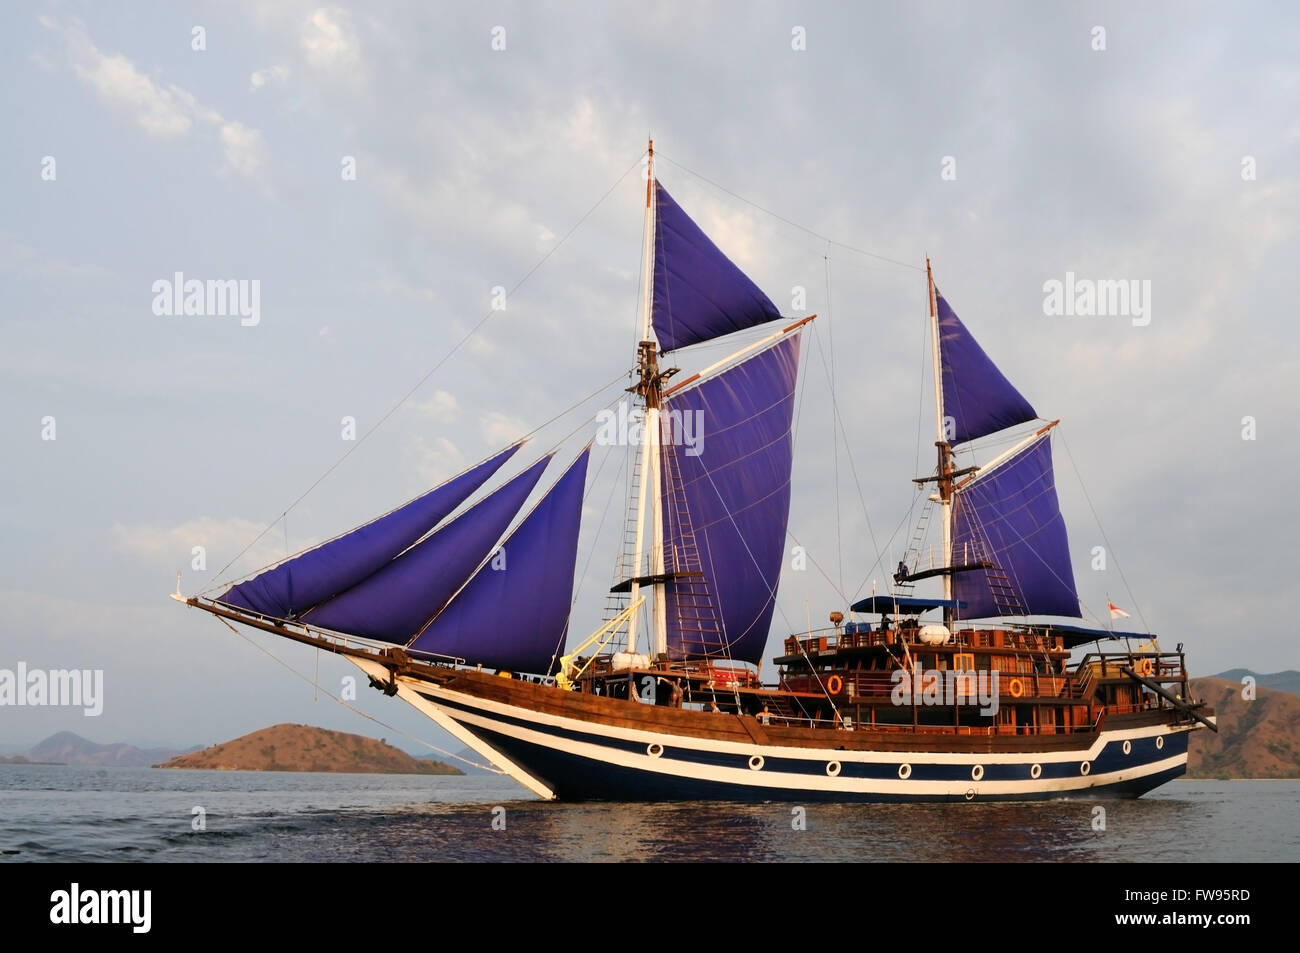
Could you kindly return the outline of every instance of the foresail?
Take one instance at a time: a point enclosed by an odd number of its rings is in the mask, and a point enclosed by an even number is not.
[[[385,515],[270,568],[248,580],[234,585],[215,601],[282,620],[292,620],[328,598],[354,586],[383,567],[436,526],[491,477],[523,444],[516,444]]]
[[[1070,557],[1067,534],[1055,487],[1049,434],[1043,434],[1026,448],[954,492],[953,564],[968,564],[988,560],[996,568],[958,573],[953,580],[954,598],[966,605],[956,613],[959,618],[980,618],[1015,615],[1081,616]]]
[[[665,523],[665,567],[672,578],[665,585],[668,653],[675,658],[722,657],[757,663],[765,650],[781,570],[790,504],[790,481],[793,461],[791,429],[799,353],[799,334],[791,334],[753,357],[664,400],[665,442],[662,503]]]
[[[653,326],[663,353],[781,318],[774,303],[707,236],[660,184],[656,182],[656,230],[654,254]]]
[[[963,443],[1037,418],[1038,414],[989,358],[936,288],[936,298],[944,416],[950,419],[945,435],[951,444]]]
[[[504,542],[498,551],[410,644],[412,650],[454,658],[499,669],[548,674],[564,645],[571,607],[581,513],[590,448],[586,449]]]
[[[533,490],[552,456],[548,455],[354,587],[306,612],[301,619],[307,624],[369,639],[404,644],[417,635],[429,620],[444,607],[494,548]]]

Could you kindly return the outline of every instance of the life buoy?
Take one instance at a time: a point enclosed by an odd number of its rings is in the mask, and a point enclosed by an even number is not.
[[[843,682],[841,677],[837,675],[831,675],[827,681],[827,690],[829,694],[836,695],[842,691],[843,687]]]
[[[1137,661],[1136,670],[1139,675],[1146,677],[1152,676],[1154,670],[1153,661],[1149,658],[1144,658]]]
[[[1024,687],[1022,683],[1019,679],[1011,679],[1009,686],[1009,691],[1012,697],[1017,698],[1021,698],[1024,694]]]

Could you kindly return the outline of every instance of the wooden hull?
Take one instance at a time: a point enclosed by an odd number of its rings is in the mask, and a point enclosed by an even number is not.
[[[1190,725],[1165,710],[1110,717],[1095,732],[1030,736],[793,728],[760,725],[752,716],[701,712],[645,705],[473,672],[448,670],[398,678],[398,694],[541,797],[569,800],[711,800],[820,802],[1037,800],[1059,798],[1137,797],[1185,772]],[[384,681],[388,674],[376,663],[354,659],[366,672]]]

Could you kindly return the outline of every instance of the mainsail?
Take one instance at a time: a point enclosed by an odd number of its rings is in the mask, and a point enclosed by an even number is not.
[[[662,406],[667,429],[695,426],[698,446],[684,446],[680,440],[666,440],[662,484],[666,565],[672,578],[665,584],[668,652],[673,657],[725,657],[757,663],[764,653],[781,569],[790,504],[790,481],[793,461],[791,430],[800,336],[792,333],[761,352],[711,378],[665,398]]]
[[[470,663],[514,671],[548,673],[563,646],[571,609],[581,511],[590,449],[589,445],[499,548],[408,647],[415,651],[462,659]]]
[[[522,445],[516,444],[385,515],[281,563],[231,587],[215,601],[225,605],[284,620],[293,620],[323,601],[350,588],[375,573],[435,527],[493,475]]]
[[[1051,615],[1077,617],[1081,615],[1070,559],[1067,535],[1055,488],[1049,433],[1042,433],[1027,447],[954,490],[953,562],[960,564],[989,560],[996,568],[956,574],[953,596],[966,606],[957,611],[958,618],[977,618],[1012,615]]]
[[[656,180],[653,305],[653,326],[663,353],[781,318],[775,305],[707,236]]]
[[[536,485],[552,456],[546,456],[456,518],[405,552],[359,584],[302,615],[304,623],[366,638],[404,644],[416,635],[446,604],[491,552]]]
[[[1038,418],[1032,407],[992,362],[936,288],[938,339],[942,371],[943,410],[950,422],[945,428],[944,438],[954,446]]]

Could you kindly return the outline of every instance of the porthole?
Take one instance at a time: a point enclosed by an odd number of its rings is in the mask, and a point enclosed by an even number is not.
[[[1131,742],[1128,740],[1123,741],[1122,749],[1124,754],[1127,755],[1131,754],[1132,748]]]
[[[663,752],[663,746],[658,743],[652,743],[648,745],[646,753],[651,757],[657,758],[661,756]]]
[[[1158,750],[1164,748],[1164,737],[1159,735],[1156,739],[1156,747]]]
[[[826,768],[826,774],[831,777],[835,777],[839,775],[841,771],[841,763],[837,761],[832,761],[827,763]]]
[[[976,795],[975,789],[968,789],[965,793],[965,800],[969,801],[973,800]]]
[[[982,765],[975,765],[972,769],[971,774],[972,780],[979,781],[984,777],[984,769]]]
[[[899,766],[898,773],[899,778],[905,780],[909,778],[912,772],[912,769],[910,764],[905,763]]]
[[[764,763],[764,758],[758,755],[754,755],[749,760],[749,767],[753,770],[757,771],[762,770]]]
[[[1080,770],[1082,775],[1086,776],[1090,773],[1091,767],[1090,762],[1085,761],[1080,764]]]
[[[1032,765],[1030,770],[1031,778],[1037,779],[1041,776],[1042,770],[1041,765],[1037,763]]]

